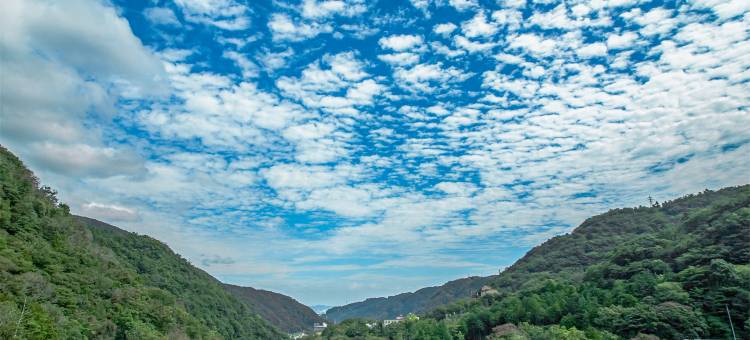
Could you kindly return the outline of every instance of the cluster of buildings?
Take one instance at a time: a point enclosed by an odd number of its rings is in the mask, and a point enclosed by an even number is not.
[[[321,323],[315,322],[313,325],[313,333],[318,334],[322,333],[328,326],[329,325],[325,322],[319,322]]]
[[[411,314],[406,317],[402,315],[397,316],[395,319],[388,319],[382,320],[382,324],[384,327],[393,324],[401,322],[407,319],[414,320],[419,320],[419,317],[413,314]],[[315,322],[313,326],[312,334],[320,335],[328,326],[328,322]],[[301,339],[308,334],[305,332],[300,332],[298,333],[290,334],[291,339]],[[372,328],[378,325],[377,321],[366,324],[368,328]]]
[[[383,320],[383,326],[387,326],[391,324],[400,322],[404,320],[404,318],[401,314],[394,319],[389,319]]]
[[[328,326],[327,322],[314,322],[313,327],[312,334],[320,335]],[[289,334],[290,338],[295,340],[300,339],[304,337],[309,334],[305,331],[301,332],[295,333]]]

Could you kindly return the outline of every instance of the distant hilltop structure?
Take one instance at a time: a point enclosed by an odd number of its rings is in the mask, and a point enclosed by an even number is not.
[[[477,298],[489,295],[499,295],[500,293],[498,290],[491,287],[487,285],[483,285],[474,295],[474,297]]]

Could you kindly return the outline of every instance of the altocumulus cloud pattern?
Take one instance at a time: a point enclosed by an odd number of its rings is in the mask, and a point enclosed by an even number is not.
[[[620,206],[645,204],[649,194],[658,200],[710,188],[747,183],[750,166],[750,39],[749,1],[518,1],[425,0],[399,1],[277,1],[191,0],[134,2],[4,0],[0,17],[3,74],[1,143],[22,156],[46,183],[53,184],[75,211],[162,239],[196,264],[226,281],[283,291],[309,303],[335,304],[412,289],[471,274],[490,275],[548,237],[569,231],[587,216]]]

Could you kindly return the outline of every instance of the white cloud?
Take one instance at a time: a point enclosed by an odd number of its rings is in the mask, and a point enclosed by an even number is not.
[[[29,146],[33,162],[43,168],[57,173],[83,177],[108,177],[118,175],[137,175],[144,171],[142,162],[137,155],[124,151],[108,147],[98,147],[85,144],[76,144],[34,143]]]
[[[258,76],[259,68],[255,63],[251,61],[244,55],[235,51],[224,51],[223,56],[228,59],[232,60],[241,70],[242,76],[245,78],[253,78]]]
[[[292,126],[286,129],[283,134],[285,138],[292,140],[299,140],[316,139],[328,136],[336,127],[330,124],[320,123],[316,123],[314,122],[301,125]]]
[[[331,211],[340,216],[349,217],[363,217],[372,215],[374,208],[368,205],[372,199],[372,193],[366,190],[345,186],[340,186],[336,187],[328,188],[313,191],[305,200],[297,203],[296,206],[298,209],[309,210],[318,209]]]
[[[448,35],[458,28],[455,24],[451,23],[442,23],[444,24],[439,24],[434,26],[433,31],[438,34],[447,36]]]
[[[545,69],[541,66],[537,65],[532,65],[534,66],[527,66],[524,70],[524,75],[530,78],[539,78],[545,75],[546,73]]]
[[[602,43],[592,43],[579,48],[576,52],[578,56],[584,58],[588,58],[600,56],[605,56],[607,53],[607,46]]]
[[[264,50],[264,52],[258,55],[258,59],[263,66],[263,71],[270,73],[278,69],[285,67],[287,63],[294,55],[294,50],[290,47],[285,50],[280,52],[272,52],[269,50]]]
[[[703,8],[710,8],[720,19],[727,19],[740,16],[750,11],[750,5],[747,1],[739,0],[720,1],[718,0],[700,0],[692,3],[694,7]]]
[[[520,27],[523,20],[523,16],[521,12],[517,10],[504,9],[492,12],[492,18],[494,22],[501,26],[506,26],[510,31],[516,30]]]
[[[456,58],[466,54],[466,51],[462,49],[453,49],[437,41],[433,41],[430,46],[437,54],[442,55],[448,58]]]
[[[468,39],[463,36],[458,35],[454,37],[454,42],[457,47],[467,50],[469,53],[484,52],[491,50],[497,44],[488,42],[483,43],[481,42],[472,41]]]
[[[399,66],[406,66],[415,64],[419,62],[419,55],[414,53],[406,52],[397,53],[378,55],[378,59],[379,59],[389,64]]]
[[[502,2],[502,6],[508,8],[521,8],[526,6],[526,0],[505,0]]]
[[[325,1],[309,0],[305,0],[302,5],[302,16],[308,18],[322,18],[329,17],[333,15],[340,15],[349,17],[359,15],[365,12],[367,8],[362,1],[352,1],[330,0]]]
[[[662,8],[655,8],[646,13],[641,14],[639,9],[633,16],[633,21],[644,27],[640,28],[640,34],[647,36],[659,35],[668,33],[673,29],[677,22],[676,19],[672,18],[673,12],[670,10]]]
[[[356,116],[360,111],[355,107],[372,105],[374,98],[383,90],[383,85],[372,79],[366,79],[370,76],[364,69],[365,65],[351,52],[345,52],[334,55],[326,55],[320,60],[313,62],[304,69],[300,77],[281,77],[276,82],[276,86],[283,91],[286,95],[299,100],[306,106],[310,108],[321,108],[339,114]],[[340,91],[346,91],[343,96]]]
[[[468,196],[475,192],[477,189],[475,185],[471,183],[447,182],[439,182],[435,187],[440,190],[448,194],[453,194],[461,196]]]
[[[175,3],[181,8],[186,20],[191,22],[211,25],[224,30],[242,30],[250,27],[250,19],[248,15],[249,9],[245,6],[238,3],[233,0],[175,0]]]
[[[626,32],[620,35],[612,34],[608,36],[606,44],[609,49],[622,49],[629,48],[635,41],[638,37],[637,33],[630,32]]]
[[[342,183],[346,181],[346,172],[336,171],[336,169],[320,166],[304,166],[292,164],[279,164],[264,170],[260,173],[266,179],[271,187],[277,190],[290,189],[310,189],[327,187]]]
[[[448,3],[458,11],[461,12],[478,6],[478,5],[475,0],[449,0]]]
[[[190,73],[188,68],[173,64],[169,68],[177,101],[168,103],[155,103],[150,109],[139,111],[135,118],[138,125],[153,134],[154,138],[162,138],[170,140],[184,140],[199,139],[205,147],[236,151],[269,144],[271,136],[267,130],[281,130],[297,120],[309,117],[300,106],[283,100],[272,94],[259,90],[254,83],[244,81],[235,85],[230,77],[207,73]]]
[[[378,42],[382,48],[395,50],[396,51],[403,51],[411,49],[422,44],[424,39],[420,36],[414,35],[391,35],[391,36],[380,38]]]
[[[408,69],[402,68],[397,69],[394,73],[394,77],[399,81],[398,84],[403,87],[412,91],[430,93],[436,90],[432,85],[435,84],[440,88],[452,82],[460,82],[473,75],[472,74],[463,72],[458,69],[452,67],[444,68],[440,62],[436,64],[419,64]]]
[[[519,57],[520,56],[504,53],[498,53],[493,57],[497,60],[503,63],[508,64],[520,64],[523,62],[523,58]]]
[[[311,38],[323,33],[329,33],[333,31],[332,27],[328,24],[323,23],[295,21],[289,15],[281,13],[274,13],[268,23],[268,26],[273,35],[273,40],[282,40],[299,41]]]
[[[179,27],[181,25],[174,12],[170,8],[162,7],[149,7],[144,10],[144,16],[151,22],[158,25],[162,25]]]
[[[82,215],[105,221],[112,223],[116,222],[129,221],[131,222],[141,220],[136,210],[122,206],[112,204],[108,204],[93,202],[89,202],[82,205],[80,211]]]
[[[582,17],[587,16],[590,12],[591,14],[591,9],[590,7],[583,4],[578,4],[574,6],[571,9],[572,14],[577,17]]]
[[[535,55],[542,56],[548,55],[554,51],[557,45],[555,41],[551,39],[545,39],[534,34],[526,33],[513,37],[510,41],[510,46],[516,48],[522,48]]]
[[[639,1],[637,0],[611,0],[607,2],[607,6],[611,8],[624,7],[628,7],[633,5],[637,3]]]
[[[483,11],[479,11],[473,18],[462,23],[461,26],[463,32],[467,37],[472,38],[480,37],[485,36],[492,36],[497,32],[498,28],[495,23],[487,21],[486,17]]]
[[[538,12],[532,15],[529,21],[534,24],[546,29],[563,29],[568,30],[576,27],[577,23],[567,16],[567,9],[565,4],[560,4],[551,11],[542,13]]]
[[[139,173],[142,165],[137,156],[116,145],[107,146],[101,139],[101,132],[118,112],[115,103],[119,98],[132,99],[164,95],[166,75],[157,57],[150,52],[130,30],[128,23],[117,15],[114,9],[101,4],[82,1],[69,1],[64,6],[33,1],[8,1],[0,15],[0,46],[3,50],[3,88],[0,92],[0,100],[3,104],[3,122],[0,126],[0,141],[14,151],[32,160],[35,169],[66,174],[101,177]],[[90,127],[82,125],[86,118],[92,119],[99,124]]]

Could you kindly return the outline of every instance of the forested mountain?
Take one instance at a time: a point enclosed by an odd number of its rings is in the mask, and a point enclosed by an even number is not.
[[[67,206],[56,199],[54,191],[47,187],[40,187],[37,178],[11,153],[0,146],[0,339],[76,339],[87,338],[116,339],[280,339],[285,336],[262,319],[246,305],[227,292],[216,279],[191,265],[160,242],[149,237],[123,231],[100,222],[71,215]]]
[[[378,320],[387,319],[392,319],[399,315],[404,315],[411,313],[425,312],[437,307],[468,297],[492,280],[495,276],[485,277],[474,276],[451,281],[439,286],[422,288],[414,292],[404,293],[388,297],[370,298],[363,301],[331,308],[324,315],[330,320],[337,322],[347,319],[356,318],[366,318]]]
[[[367,337],[374,339],[624,339],[733,338],[728,313],[738,339],[750,339],[750,290],[750,185],[691,195],[650,207],[618,209],[589,219],[570,234],[553,238],[528,252],[525,256],[490,282],[499,292],[476,299],[466,299],[433,310],[423,316],[385,327],[380,324],[370,329],[362,319],[348,320],[324,332],[322,338]]]
[[[221,283],[222,287],[238,300],[248,305],[252,311],[256,313],[263,319],[279,329],[289,333],[299,332],[305,330],[311,330],[313,323],[326,321],[311,309],[288,296],[270,291]],[[111,225],[91,218],[80,216],[74,216],[79,221],[92,229],[94,236],[104,239],[113,235],[128,236],[133,234]],[[120,249],[127,252],[127,249]]]
[[[289,333],[293,333],[312,329],[313,324],[317,322],[324,322],[325,320],[309,307],[302,304],[288,296],[270,291],[246,287],[224,284],[225,289],[231,293],[240,300],[251,306],[253,310],[259,313],[261,317],[280,329]]]

